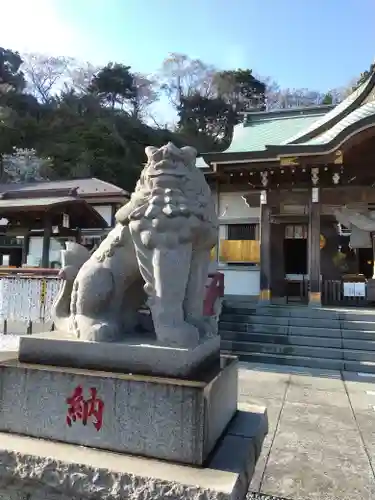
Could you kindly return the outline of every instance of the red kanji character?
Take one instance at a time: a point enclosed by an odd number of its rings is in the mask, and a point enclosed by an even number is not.
[[[97,398],[97,388],[90,388],[90,393],[91,397],[84,402],[84,409],[82,421],[84,426],[86,425],[88,418],[92,417],[96,418],[93,424],[98,432],[102,426],[103,420],[104,402],[99,398]]]
[[[78,420],[82,420],[83,425],[87,425],[88,420],[92,417],[94,418],[93,424],[97,431],[101,429],[103,422],[104,401],[97,397],[97,388],[90,388],[90,393],[91,397],[87,400],[84,399],[83,394],[83,390],[81,386],[78,386],[74,391],[72,396],[66,400],[69,405],[66,421],[69,426]]]
[[[77,419],[82,419],[84,411],[84,405],[83,390],[81,386],[78,386],[74,391],[72,396],[66,399],[66,401],[69,406],[66,421],[69,426],[71,426],[72,422],[76,422]]]

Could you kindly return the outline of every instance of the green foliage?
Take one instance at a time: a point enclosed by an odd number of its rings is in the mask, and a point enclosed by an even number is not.
[[[332,105],[333,103],[333,97],[331,93],[327,93],[323,98],[322,103],[324,105]]]
[[[130,67],[120,64],[109,63],[95,75],[89,87],[89,91],[97,95],[103,103],[109,104],[113,108],[117,104],[123,107],[126,102],[135,98],[136,94],[136,90],[134,77],[130,72]]]
[[[153,129],[141,120],[141,111],[157,97],[151,87],[151,81],[131,73],[128,66],[111,63],[94,75],[86,88],[71,86],[54,96],[50,87],[48,98],[42,98],[38,101],[33,95],[40,95],[40,89],[33,89],[32,95],[25,91],[25,81],[20,70],[22,61],[18,54],[4,51],[0,63],[0,73],[3,81],[8,83],[7,91],[0,94],[0,155],[11,154],[15,148],[34,149],[39,157],[49,159],[49,165],[47,175],[49,179],[63,179],[94,176],[132,191],[145,159],[144,148],[148,145],[160,146],[171,140],[181,146],[186,144],[178,135],[167,130]],[[41,82],[43,67],[33,68],[35,74],[37,71]],[[51,72],[43,59],[43,64],[50,76]]]
[[[22,63],[22,59],[20,55],[16,52],[0,47],[0,90],[6,91],[9,90],[9,86],[12,90],[19,91],[24,89],[26,84],[23,72],[20,70]]]
[[[145,159],[144,148],[149,145],[161,146],[171,140],[178,146],[193,145],[201,152],[226,149],[230,142],[234,126],[242,120],[244,112],[265,109],[265,93],[270,102],[270,88],[252,74],[250,69],[219,71],[212,66],[183,54],[169,54],[155,78],[133,72],[129,66],[112,62],[100,69],[89,64],[83,65],[70,58],[45,56],[41,54],[26,54],[24,63],[17,52],[0,48],[0,163],[4,155],[13,153],[14,148],[35,151],[36,157],[48,160],[42,164],[48,166],[47,178],[56,179],[95,176],[132,191]],[[150,126],[145,120],[152,118],[151,107],[162,93],[168,98],[177,115],[178,121],[174,131]],[[333,92],[325,96],[324,103],[332,102]]]
[[[179,130],[188,136],[199,151],[216,150],[224,149],[229,144],[233,131],[233,127],[241,121],[243,113],[254,110],[263,110],[265,101],[265,84],[254,77],[251,70],[238,70],[218,72],[207,76],[212,78],[211,95],[197,91],[189,95],[181,95],[178,108],[179,124]]]
[[[229,136],[233,125],[237,122],[237,118],[231,107],[220,97],[204,97],[198,94],[187,97],[181,97],[181,103],[178,110],[179,120],[179,131],[190,138],[193,145],[200,151],[211,151],[221,149],[224,143],[225,138]]]
[[[266,85],[258,79],[252,74],[252,70],[248,69],[239,69],[235,70],[219,72],[216,77],[219,95],[230,105],[236,114],[254,110],[257,109],[261,110],[265,109],[265,99]]]
[[[370,70],[367,70],[362,73],[361,74],[359,78],[355,84],[352,89],[353,91],[355,90],[365,82],[370,76],[372,74],[375,72],[375,63],[372,63],[369,69]]]

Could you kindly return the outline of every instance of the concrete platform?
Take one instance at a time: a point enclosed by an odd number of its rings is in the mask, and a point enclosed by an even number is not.
[[[187,380],[84,370],[19,363],[13,353],[3,353],[0,365],[0,431],[15,433],[154,458],[202,466],[237,410],[237,359],[233,357],[221,357],[222,366],[199,380]]]
[[[251,411],[239,411],[222,440],[214,452],[206,468],[199,468],[168,463],[160,461],[112,453],[105,451],[10,434],[0,433],[0,497],[12,500],[23,498],[38,500],[46,498],[68,498],[72,500],[87,498],[120,500],[126,498],[140,498],[147,500],[181,499],[244,500],[264,438],[268,430],[267,415],[263,407],[252,407]]]
[[[193,377],[212,361],[219,363],[220,349],[220,336],[215,336],[204,341],[193,349],[164,347],[144,337],[130,339],[120,343],[116,342],[96,342],[82,341],[71,334],[59,331],[20,337],[19,348],[19,361],[26,363],[39,364],[115,372],[172,377]]]

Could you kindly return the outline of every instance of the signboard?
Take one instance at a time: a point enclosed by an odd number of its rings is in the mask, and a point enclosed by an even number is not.
[[[343,284],[343,288],[344,296],[347,297],[365,297],[366,295],[366,284],[362,282],[355,283],[353,282],[344,282]]]
[[[70,215],[63,213],[62,226],[65,228],[69,228],[70,224],[69,216]]]
[[[334,164],[338,165],[342,165],[343,163],[343,154],[341,150],[337,150],[335,153]]]
[[[299,162],[297,157],[281,157],[280,160],[280,165],[283,166],[298,166]]]

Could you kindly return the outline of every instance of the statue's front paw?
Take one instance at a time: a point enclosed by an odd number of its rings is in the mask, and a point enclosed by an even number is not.
[[[199,330],[191,324],[187,323],[183,323],[170,326],[160,326],[158,327],[155,325],[156,334],[158,342],[166,346],[170,347],[191,348],[195,348],[199,344],[200,338]]]
[[[118,334],[117,329],[114,324],[108,323],[96,323],[89,328],[85,331],[84,340],[95,342],[113,342],[117,340]]]

